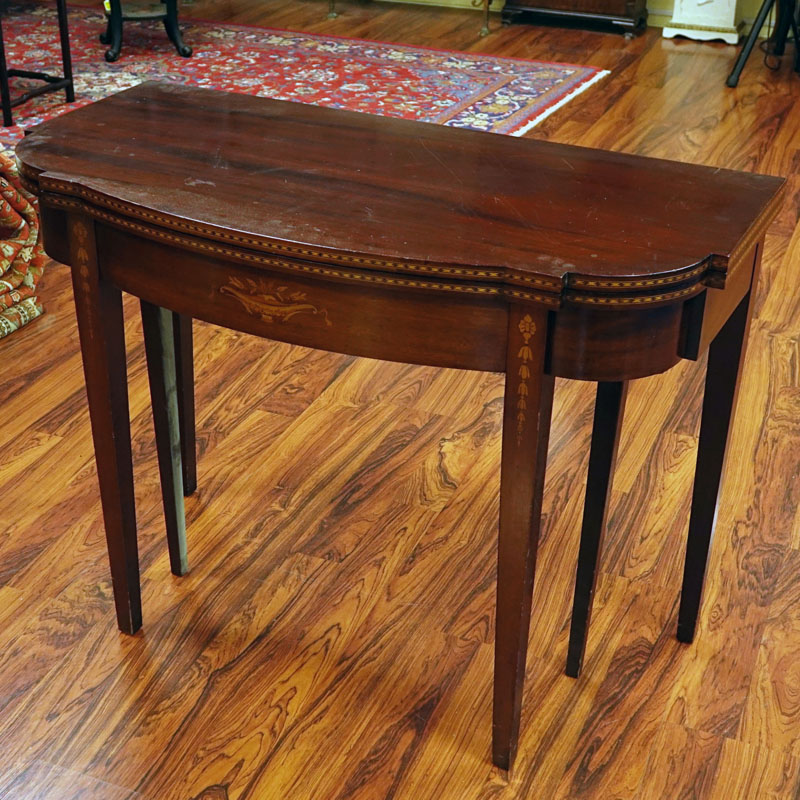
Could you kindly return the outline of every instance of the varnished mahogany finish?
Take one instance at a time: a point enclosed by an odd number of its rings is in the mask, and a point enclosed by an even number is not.
[[[724,465],[724,457],[735,406],[750,320],[750,309],[752,293],[748,291],[711,345],[709,352],[696,473],[689,526],[686,557],[678,623],[678,639],[689,644],[694,639],[702,594]]]
[[[501,496],[493,758],[508,769],[517,743],[553,376],[620,381],[665,370],[725,326],[726,314],[704,314],[718,295],[736,307],[753,282],[754,249],[779,205],[782,180],[195,89],[150,84],[138,87],[39,127],[17,150],[24,176],[41,198],[47,250],[95,282],[76,289],[99,472],[119,477],[117,488],[100,479],[121,627],[135,630],[138,609],[127,411],[119,390],[121,322],[117,309],[120,288],[143,298],[149,337],[166,337],[168,315],[149,311],[151,305],[275,339],[356,355],[506,373]],[[167,355],[151,371],[155,398],[169,398]],[[714,437],[707,445],[721,462],[725,443]],[[107,119],[114,118],[114,137],[107,136]]]

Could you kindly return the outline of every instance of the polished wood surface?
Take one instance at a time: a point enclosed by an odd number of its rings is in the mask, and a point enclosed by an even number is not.
[[[176,353],[181,351],[182,342],[176,342],[174,335],[176,314],[141,300],[143,330],[156,438],[168,546],[172,574],[182,577],[188,570],[188,560],[183,499],[186,493],[183,481],[184,471],[182,464],[183,450],[192,449],[193,433],[186,430],[186,417],[191,416],[193,387],[189,381],[182,381],[182,387],[188,397],[179,399],[179,376],[186,378],[178,368]],[[180,409],[184,399],[188,401],[182,414]],[[182,436],[188,440],[182,447]]]
[[[624,32],[629,36],[643,32],[646,26],[647,9],[645,0],[507,0],[502,9],[503,22],[507,24],[520,21],[541,24],[543,19],[550,23],[571,25],[585,25],[591,28],[601,26],[606,30],[615,28],[620,32]]]
[[[3,429],[2,485],[5,496],[20,496],[20,484],[37,487],[36,502],[5,506],[0,586],[3,656],[2,783],[48,799],[79,788],[96,797],[340,797],[664,798],[678,785],[703,797],[796,796],[800,718],[789,697],[799,635],[797,486],[800,403],[797,347],[795,142],[798,86],[789,73],[766,74],[755,61],[745,71],[741,94],[721,91],[734,54],[721,47],[662,41],[652,34],[627,45],[618,37],[513,28],[479,42],[478,50],[614,67],[615,79],[560,111],[535,132],[537,136],[791,176],[789,201],[769,234],[731,447],[743,455],[729,469],[698,639],[687,649],[673,639],[705,365],[685,362],[670,373],[631,383],[584,676],[577,683],[563,676],[594,391],[589,384],[557,381],[532,634],[525,705],[545,713],[524,723],[515,770],[509,781],[488,767],[494,557],[501,379],[493,375],[379,363],[274,345],[195,322],[201,487],[188,502],[194,573],[170,583],[137,303],[126,303],[146,631],[131,641],[115,632],[68,272],[54,267],[45,277],[49,314],[2,345],[6,369],[0,397],[15,427]],[[318,23],[318,30],[454,47],[477,43],[472,13],[353,5],[334,23]],[[324,15],[319,2],[263,7],[240,3],[241,21],[308,29]],[[194,4],[230,19],[235,3]]]
[[[41,190],[72,194],[55,179],[64,175],[81,187],[74,195],[135,221],[154,221],[178,233],[203,235],[230,246],[244,246],[288,259],[301,258],[343,266],[480,284],[505,284],[580,303],[620,294],[659,296],[697,283],[719,287],[761,234],[780,181],[749,174],[512,137],[188,87],[156,83],[140,86],[43,125],[19,147],[25,176],[36,186],[41,170],[51,174]],[[193,136],[180,136],[190,126]]]
[[[577,677],[587,633],[611,472],[617,448],[620,408],[604,426],[605,387],[662,370],[681,355],[680,343],[715,325],[711,350],[742,354],[759,251],[782,196],[783,180],[517,139],[518,183],[478,170],[478,163],[503,163],[508,137],[175,85],[146,83],[42,125],[16,147],[17,162],[26,185],[39,197],[46,251],[55,258],[67,251],[82,314],[78,318],[98,474],[116,478],[118,486],[100,482],[119,630],[133,635],[142,614],[137,562],[128,405],[120,395],[118,354],[104,343],[124,342],[119,289],[140,296],[171,568],[178,577],[188,572],[180,439],[189,411],[178,411],[177,364],[184,345],[174,340],[175,313],[294,344],[312,344],[349,355],[371,355],[433,366],[450,366],[439,339],[482,343],[459,351],[456,366],[491,371],[502,352],[506,377],[500,490],[492,750],[493,764],[510,771],[517,751],[555,374],[565,374],[553,355],[564,338],[579,356],[577,378],[592,372],[598,355],[616,380],[600,384],[587,491],[587,515],[598,524],[583,524],[568,672]],[[497,265],[462,262],[440,243],[440,256],[422,262],[412,246],[408,258],[396,248],[432,195],[429,184],[410,184],[406,155],[421,146],[458,179],[442,208],[456,221],[465,207],[476,217],[510,190],[523,194],[530,218],[522,222],[521,253],[498,247]],[[637,192],[646,197],[665,184],[673,193],[662,209],[661,229],[683,232],[686,265],[666,272],[654,237],[644,243],[616,240],[601,258],[586,237],[560,241],[550,221],[597,217],[599,200],[607,230],[623,229]],[[681,634],[696,624],[715,517],[699,510],[715,506],[728,437],[701,434],[697,462],[720,467],[697,477],[683,592]],[[739,369],[730,381],[713,382],[709,413],[729,420],[734,416]],[[270,196],[274,171],[280,173],[282,195],[304,201],[276,215],[247,196]],[[717,320],[694,309],[698,296],[711,293],[738,310]],[[551,240],[540,267],[519,269],[526,243]],[[333,170],[320,170],[315,156],[332,140],[347,143]],[[193,146],[172,145],[176,113],[194,126]],[[507,226],[490,211],[480,227],[485,240],[500,242]],[[279,159],[268,166],[248,156],[262,151],[265,135]],[[204,195],[174,187],[195,186],[200,169],[212,164]],[[379,231],[367,244],[355,220],[374,221]],[[102,146],[107,118],[116,118],[114,146]],[[393,341],[380,338],[385,330],[402,332],[404,358]],[[294,219],[306,222],[301,239],[286,237]],[[447,216],[442,211],[439,239],[446,244]],[[533,181],[538,173],[556,172],[557,181]],[[237,201],[249,209],[234,228]],[[673,322],[672,335],[662,336],[662,317]],[[642,362],[633,374],[631,354]],[[581,321],[574,330],[560,319]]]

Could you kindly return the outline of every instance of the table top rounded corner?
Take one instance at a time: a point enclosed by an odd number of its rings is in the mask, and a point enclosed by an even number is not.
[[[576,297],[623,292],[662,298],[667,287],[689,288],[725,271],[741,252],[762,236],[780,204],[784,179],[337,110],[171,84],[146,83],[39,125],[16,149],[23,180],[36,192],[75,198],[97,212],[238,248],[370,270],[409,273],[446,280],[499,283]]]

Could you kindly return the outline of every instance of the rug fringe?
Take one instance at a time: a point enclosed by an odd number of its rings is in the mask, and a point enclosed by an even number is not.
[[[600,70],[593,76],[579,85],[575,89],[548,108],[532,120],[531,120],[518,130],[509,133],[509,135],[518,137],[523,135],[534,127],[561,107],[576,97],[599,80],[609,75],[610,70]]]

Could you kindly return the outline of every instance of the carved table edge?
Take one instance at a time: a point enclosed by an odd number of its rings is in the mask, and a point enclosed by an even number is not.
[[[188,249],[289,272],[314,275],[340,280],[410,289],[502,297],[512,302],[531,302],[556,308],[568,303],[608,309],[666,304],[698,294],[708,287],[723,289],[728,267],[734,267],[764,233],[783,194],[779,191],[728,257],[712,255],[678,272],[647,278],[596,278],[567,273],[561,278],[531,275],[501,268],[476,268],[398,261],[326,251],[289,243],[274,242],[157,212],[119,200],[70,180],[36,172],[20,162],[19,167],[24,185],[46,205],[79,211],[109,224]],[[386,273],[374,269],[395,270],[401,274]],[[338,265],[358,267],[363,269],[343,269]],[[415,273],[413,279],[401,273]]]

